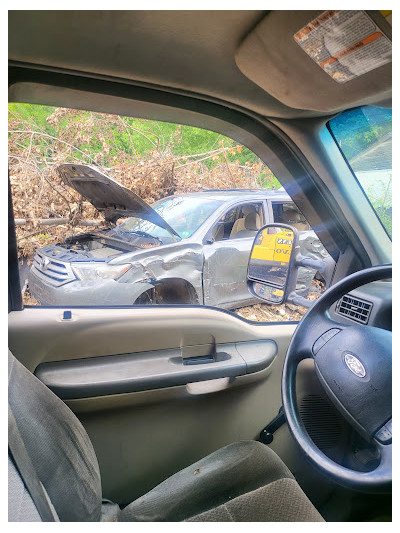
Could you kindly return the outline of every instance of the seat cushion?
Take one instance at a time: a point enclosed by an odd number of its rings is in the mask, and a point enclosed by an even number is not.
[[[44,488],[61,521],[100,521],[102,496],[99,467],[93,447],[87,434],[80,422],[68,407],[9,352],[9,380],[8,399],[28,454]],[[23,520],[23,509],[20,505],[18,509],[18,520]],[[10,516],[9,521],[16,519]]]
[[[260,488],[264,488],[280,480],[291,481],[290,487],[297,487],[306,503],[300,498],[302,505],[309,505],[315,513],[319,516],[294,479],[290,471],[276,454],[270,448],[256,441],[241,441],[224,447],[172,476],[146,494],[129,505],[121,512],[120,521],[182,521],[221,506],[222,520],[225,512],[224,504],[243,495],[252,494]],[[282,506],[286,501],[287,497],[282,495]],[[278,484],[281,496],[284,488]]]
[[[323,522],[324,520],[306,496],[294,479],[282,478],[248,493],[244,494],[217,507],[188,519],[191,522],[219,522],[224,521],[231,522]]]
[[[29,522],[41,522],[41,518],[31,497],[10,455],[8,458],[8,518],[9,522],[20,522],[24,521]]]
[[[234,237],[239,231],[243,231],[245,228],[245,223],[244,225],[245,219],[244,215],[243,217],[238,219],[235,221],[230,234],[230,238]]]

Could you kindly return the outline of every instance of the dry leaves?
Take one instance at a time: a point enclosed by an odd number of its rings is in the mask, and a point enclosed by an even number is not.
[[[175,156],[172,151],[174,144],[180,143],[181,128],[177,127],[168,144],[161,149],[160,144],[153,134],[151,142],[154,148],[139,159],[132,158],[126,151],[119,150],[110,160],[108,155],[113,142],[113,128],[119,131],[127,130],[127,124],[118,115],[95,114],[61,108],[57,108],[47,119],[48,123],[58,130],[58,136],[54,137],[15,115],[9,115],[9,165],[15,218],[30,220],[24,226],[16,226],[19,256],[30,259],[36,248],[62,241],[74,234],[90,231],[90,227],[79,226],[80,219],[97,220],[101,217],[89,202],[85,201],[75,192],[63,184],[55,170],[60,163],[73,162],[90,164],[133,191],[149,203],[170,195],[207,189],[259,187],[260,171],[270,172],[260,160],[252,164],[240,166],[237,161],[233,162],[227,161],[226,152],[231,156],[241,152],[243,147],[225,147],[221,140],[217,149],[193,156]],[[38,219],[67,218],[70,223],[56,226],[38,226]],[[99,143],[103,146],[99,154],[90,148]],[[141,135],[147,136],[145,121]],[[214,165],[206,164],[213,159]]]

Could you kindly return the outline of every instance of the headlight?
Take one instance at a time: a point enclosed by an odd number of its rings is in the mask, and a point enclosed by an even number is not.
[[[100,278],[105,279],[112,279],[117,280],[126,272],[131,268],[131,264],[115,265],[110,265],[106,263],[99,263],[93,262],[89,263],[85,263],[72,263],[71,265],[75,273],[79,279],[84,280],[95,280]]]

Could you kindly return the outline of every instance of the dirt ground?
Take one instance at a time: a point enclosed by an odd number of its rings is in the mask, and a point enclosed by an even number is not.
[[[287,303],[280,305],[271,305],[264,303],[258,303],[251,306],[239,308],[234,310],[235,313],[244,318],[251,321],[264,322],[291,321],[300,321],[306,312],[307,310],[305,307],[293,305],[294,304]],[[318,299],[324,290],[323,284],[315,280],[312,284],[311,289],[307,298],[312,301]]]

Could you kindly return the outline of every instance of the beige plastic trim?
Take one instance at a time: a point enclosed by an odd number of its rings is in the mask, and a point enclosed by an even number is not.
[[[279,340],[283,331],[285,337],[293,333],[296,325],[260,324],[253,324],[224,311],[202,307],[188,307],[116,308],[92,309],[88,308],[72,309],[72,319],[63,321],[63,309],[37,307],[9,313],[9,347],[12,352],[32,373],[40,363],[141,352],[171,348],[179,348],[210,343],[210,334],[217,344],[252,340],[269,339]]]
[[[123,353],[202,344],[210,344],[210,335],[219,343],[271,339],[277,344],[277,354],[273,363],[263,371],[227,380],[219,379],[156,390],[67,401],[67,405],[78,415],[92,442],[99,462],[102,480],[103,496],[119,503],[126,504],[143,494],[174,473],[227,444],[240,440],[257,438],[262,428],[276,415],[281,404],[280,390],[282,366],[289,342],[295,329],[295,324],[252,324],[226,312],[201,307],[173,308],[154,307],[125,309],[72,309],[72,321],[63,322],[61,309],[30,308],[9,314],[9,346],[14,355],[33,372],[41,362],[47,362]]]
[[[320,114],[333,113],[343,109],[368,104],[391,97],[392,83],[392,64],[388,63],[350,81],[343,87],[337,83],[299,47],[294,37],[297,32],[321,14],[324,10],[304,11],[277,10],[269,12],[253,30],[249,33],[236,51],[235,58],[237,66],[245,76],[286,106],[299,110],[314,110]],[[374,16],[380,29],[385,33],[390,33],[390,24],[377,12]]]

